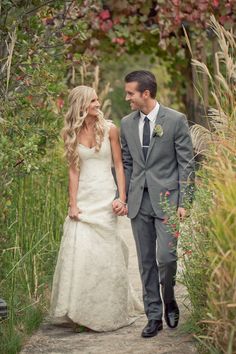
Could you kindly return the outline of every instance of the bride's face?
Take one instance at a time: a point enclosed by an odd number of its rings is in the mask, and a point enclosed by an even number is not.
[[[100,105],[97,95],[95,94],[88,107],[87,115],[93,117],[97,117],[99,112]]]

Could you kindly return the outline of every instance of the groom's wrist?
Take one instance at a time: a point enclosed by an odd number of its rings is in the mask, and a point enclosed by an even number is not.
[[[126,203],[126,194],[120,194],[118,197],[118,199],[122,202]]]
[[[125,206],[127,205],[127,203],[119,198],[116,200],[121,204]]]

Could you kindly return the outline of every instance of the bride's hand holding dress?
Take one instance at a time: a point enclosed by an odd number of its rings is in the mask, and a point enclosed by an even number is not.
[[[80,219],[80,215],[81,213],[80,209],[76,206],[71,206],[73,207],[69,207],[68,215],[70,219],[77,221],[81,220]]]

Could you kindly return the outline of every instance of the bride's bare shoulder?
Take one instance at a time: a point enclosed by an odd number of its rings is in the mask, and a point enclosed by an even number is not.
[[[108,126],[108,130],[110,138],[114,136],[120,135],[119,134],[119,128],[113,123],[115,122],[109,121]]]

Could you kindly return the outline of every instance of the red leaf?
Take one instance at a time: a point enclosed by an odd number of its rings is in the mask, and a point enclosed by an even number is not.
[[[64,43],[68,43],[71,39],[71,37],[66,35],[62,33],[62,38],[64,42]]]
[[[116,43],[120,45],[123,45],[125,43],[125,39],[121,37],[117,37],[119,38],[116,38]]]
[[[114,25],[119,24],[120,23],[120,19],[117,17],[116,16],[113,20]]]
[[[231,18],[228,16],[221,16],[219,19],[220,23],[223,25]]]
[[[213,7],[217,8],[219,5],[219,0],[213,0]]]
[[[174,24],[178,26],[179,24],[180,26],[181,21],[180,17],[177,13],[176,16],[174,18]]]
[[[99,17],[104,21],[110,18],[110,12],[108,10],[104,10],[100,12]]]
[[[180,232],[178,231],[177,231],[174,233],[174,237],[178,238],[180,236]]]
[[[18,81],[23,80],[24,77],[22,76],[17,76],[16,79]]]
[[[111,20],[106,20],[108,21],[102,22],[100,24],[100,29],[105,32],[108,32],[113,26],[113,24]]]
[[[64,105],[64,101],[60,96],[58,99],[57,97],[56,103],[58,110],[61,110]]]

